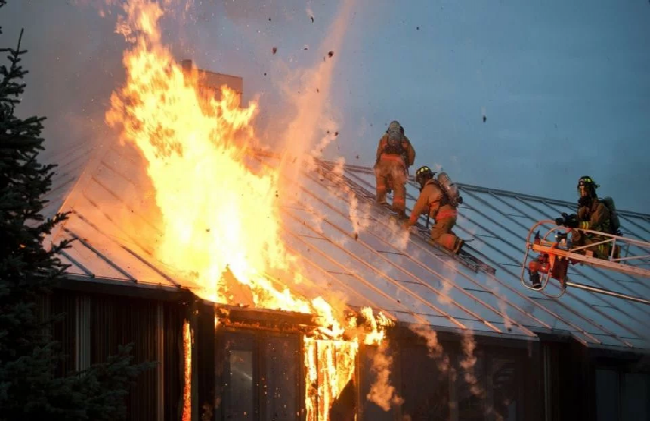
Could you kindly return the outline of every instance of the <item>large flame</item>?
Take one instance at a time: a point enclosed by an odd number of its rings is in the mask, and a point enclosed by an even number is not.
[[[304,279],[281,240],[278,204],[282,166],[252,171],[246,158],[257,143],[251,122],[258,110],[255,102],[241,109],[236,93],[222,86],[220,100],[201,90],[197,73],[181,68],[161,41],[159,21],[163,14],[161,6],[170,2],[131,1],[122,4],[126,15],[118,24],[118,32],[124,34],[134,47],[125,52],[123,60],[127,73],[126,84],[111,96],[111,107],[106,116],[107,123],[121,129],[121,140],[136,147],[146,161],[146,170],[153,186],[156,204],[160,212],[162,237],[154,244],[148,244],[155,252],[156,258],[174,270],[175,274],[198,295],[219,303],[234,304],[232,287],[246,286],[256,307],[297,311],[316,315],[321,327],[315,337],[306,339],[305,354],[307,396],[306,401],[307,419],[328,419],[329,408],[353,377],[359,343],[380,344],[391,321],[380,313],[376,318],[370,309],[364,309],[364,317],[369,324],[366,331],[350,340],[343,340],[343,313],[321,297],[301,298],[291,291],[292,285]],[[188,324],[184,329],[184,342],[187,353],[186,375],[191,376],[190,363],[191,336]],[[190,416],[189,376],[186,380],[183,420]]]
[[[256,144],[251,122],[257,111],[257,104],[253,102],[248,108],[240,108],[236,93],[224,86],[219,100],[200,92],[199,82],[195,73],[184,72],[161,43],[158,21],[164,13],[157,2],[131,1],[124,5],[127,17],[117,28],[134,42],[134,47],[125,53],[123,62],[127,70],[126,86],[111,96],[111,108],[106,117],[108,123],[121,128],[122,140],[137,146],[146,161],[148,174],[155,189],[155,198],[162,217],[162,238],[155,248],[158,259],[179,272],[196,293],[216,302],[229,303],[231,298],[227,282],[233,279],[249,287],[255,305],[261,307],[315,313],[331,319],[332,311],[320,301],[314,302],[294,296],[286,285],[278,286],[267,274],[269,270],[286,273],[289,283],[300,280],[300,274],[291,273],[291,260],[279,236],[280,227],[277,202],[279,174],[271,170],[258,174],[251,171],[245,161],[250,146]]]

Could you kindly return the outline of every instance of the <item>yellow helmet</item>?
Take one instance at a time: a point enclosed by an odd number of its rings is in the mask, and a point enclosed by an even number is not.
[[[420,183],[421,184],[427,180],[432,178],[436,174],[427,166],[422,166],[416,170],[415,177],[416,182]]]

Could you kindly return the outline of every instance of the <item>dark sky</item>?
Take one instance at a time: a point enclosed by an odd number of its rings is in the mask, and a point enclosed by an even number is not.
[[[392,119],[402,122],[417,151],[416,165],[440,165],[457,181],[575,201],[577,178],[588,173],[601,185],[600,196],[613,195],[619,208],[650,213],[650,169],[650,2],[642,0],[513,1],[357,0],[332,72],[332,86],[327,102],[341,134],[324,152],[328,159],[343,155],[348,162],[372,166],[377,140]],[[101,18],[93,4],[59,0],[12,1],[0,11],[3,45],[14,43],[22,26],[26,31],[22,45],[30,51],[24,62],[30,73],[21,113],[47,115],[47,158],[57,161],[75,151],[90,151],[100,141],[112,138],[103,121],[111,91],[123,81],[121,54],[125,45],[122,37],[114,33],[115,13]],[[184,20],[167,19],[165,37],[177,59],[193,58],[201,68],[244,76],[245,101],[259,97],[261,111],[257,121],[262,137],[272,138],[274,122],[283,120],[275,104],[282,103],[287,73],[316,65],[328,49],[322,43],[340,5],[334,1],[210,0],[196,1]]]

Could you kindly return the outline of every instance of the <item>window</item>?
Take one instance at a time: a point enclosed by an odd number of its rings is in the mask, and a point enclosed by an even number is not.
[[[519,389],[515,359],[494,358],[491,360],[490,375],[489,380],[491,384],[493,408],[496,420],[511,421],[517,420],[517,409]]]
[[[295,361],[299,360],[298,350],[294,343],[284,338],[272,337],[265,340],[266,367],[263,382],[265,386],[264,392],[266,404],[266,419],[276,421],[288,421],[297,419],[299,394],[297,388],[298,368]]]
[[[597,416],[597,421],[614,421],[619,419],[618,415],[620,403],[619,402],[619,390],[618,373],[614,370],[596,370],[596,394]]]
[[[477,359],[474,366],[466,370],[458,365],[456,381],[457,385],[457,394],[458,420],[477,421],[485,420],[487,411],[486,398],[487,392],[486,388],[487,384],[485,376],[485,359],[476,352]]]
[[[405,346],[399,350],[399,364],[400,394],[405,399],[400,411],[403,418],[413,421],[435,421],[442,420],[463,421],[467,420],[486,421],[515,421],[523,419],[523,377],[521,366],[523,358],[520,351],[504,348],[475,349],[473,355],[476,359],[467,359],[454,344],[443,344],[446,353],[450,358],[449,366],[439,359],[429,357],[427,348],[423,346]]]
[[[402,413],[413,421],[445,421],[450,418],[449,387],[449,379],[448,372],[439,370],[437,361],[428,356],[427,347],[410,347],[402,349],[400,353],[401,375],[401,390],[405,399],[402,409]]]
[[[216,419],[232,421],[292,421],[298,419],[302,406],[300,401],[302,381],[299,377],[301,361],[299,347],[299,339],[297,335],[276,335],[259,332],[223,332],[217,335],[217,384],[221,385],[220,412],[216,412]]]
[[[596,405],[598,421],[650,421],[650,374],[638,373],[628,373],[613,369],[596,369]]]
[[[457,411],[453,411],[451,419],[458,420],[517,421],[522,419],[522,380],[520,370],[520,358],[505,349],[491,349],[487,352],[475,352],[476,361],[472,369],[464,370],[457,365],[456,391]]]
[[[650,421],[650,375],[639,373],[623,373],[622,403],[622,420],[635,420]]]
[[[253,380],[254,376],[253,365],[253,352],[250,350],[240,350],[234,349],[229,351],[229,371],[230,389],[228,405],[228,419],[252,420],[254,415],[253,392]]]

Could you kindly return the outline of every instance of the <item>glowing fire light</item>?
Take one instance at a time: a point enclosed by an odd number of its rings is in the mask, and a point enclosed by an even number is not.
[[[185,319],[183,326],[183,344],[184,366],[184,379],[183,404],[182,421],[191,421],[191,388],[192,366],[192,335],[190,326],[188,321]]]
[[[276,194],[280,175],[271,171],[256,175],[248,169],[244,159],[256,141],[250,122],[258,110],[254,102],[247,108],[238,108],[235,92],[223,86],[220,101],[200,94],[196,75],[185,73],[160,41],[158,21],[163,14],[158,2],[130,1],[123,6],[128,16],[117,28],[135,43],[133,48],[125,53],[123,61],[128,73],[125,86],[111,96],[111,107],[106,117],[108,124],[121,128],[121,140],[136,146],[146,161],[148,174],[155,188],[155,198],[162,217],[162,239],[155,247],[157,258],[180,273],[183,281],[194,287],[196,293],[215,302],[230,303],[225,274],[250,288],[255,306],[317,314],[326,326],[333,326],[334,333],[340,332],[339,324],[326,300],[319,298],[310,301],[294,296],[286,285],[278,288],[266,275],[270,269],[284,271],[289,282],[299,282],[301,275],[293,273],[289,256],[279,235],[280,227]],[[137,29],[137,37],[131,38]]]
[[[305,382],[306,392],[306,421],[329,420],[329,410],[336,399],[351,380],[355,370],[355,362],[359,344],[355,341],[332,341],[308,339],[305,343],[305,365],[307,369],[307,377]]]
[[[364,343],[367,345],[379,345],[385,338],[386,328],[394,325],[394,322],[387,317],[380,311],[375,317],[371,308],[365,306],[361,311],[368,324],[369,322],[370,332],[365,333]]]
[[[369,324],[368,329],[350,341],[342,341],[344,317],[323,298],[304,299],[293,294],[289,285],[302,280],[281,240],[277,192],[280,187],[280,170],[267,170],[258,174],[251,172],[244,161],[257,141],[251,123],[257,112],[257,104],[253,102],[246,108],[240,108],[236,94],[226,87],[221,87],[221,100],[201,95],[196,73],[183,71],[162,43],[158,23],[163,14],[160,2],[133,0],[122,4],[127,16],[118,23],[118,29],[134,46],[124,54],[123,61],[128,74],[125,85],[111,96],[111,107],[106,116],[107,123],[121,130],[121,141],[135,146],[146,161],[146,170],[155,190],[156,203],[160,213],[162,235],[158,243],[150,245],[159,260],[175,270],[178,278],[192,288],[196,294],[219,303],[233,304],[229,281],[249,287],[255,307],[295,311],[314,314],[320,325],[320,337],[306,339],[305,364],[307,368],[306,419],[329,419],[328,409],[352,378],[360,339],[367,344],[378,344],[384,339],[385,329],[392,322],[381,313],[375,317],[370,309],[364,309],[364,317]],[[187,321],[183,328],[185,359],[185,383],[183,407],[183,421],[191,417],[191,331]],[[267,274],[271,271],[285,274],[282,287]]]

